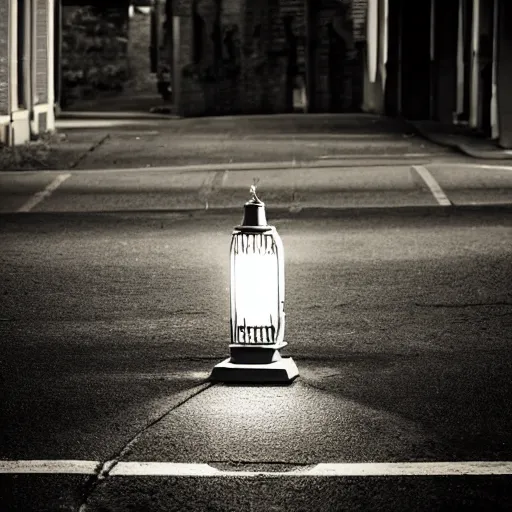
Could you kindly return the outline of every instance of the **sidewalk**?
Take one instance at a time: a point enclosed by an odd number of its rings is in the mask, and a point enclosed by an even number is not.
[[[401,132],[406,136],[417,135],[427,141],[442,147],[449,148],[468,156],[479,159],[498,160],[512,159],[512,151],[501,148],[493,141],[465,126],[441,123],[434,121],[408,121],[362,113],[360,114],[311,114],[260,116],[229,116],[242,126],[251,126],[255,129],[273,124],[285,133],[294,133],[298,126],[301,132],[312,130],[317,133],[326,133],[317,120],[323,117],[326,126],[334,133],[351,133],[364,131],[369,134],[379,133]],[[173,112],[171,103],[163,102],[157,94],[148,94],[144,96],[128,95],[112,99],[96,99],[75,104],[72,111],[65,111],[60,114],[59,119],[78,122],[87,120],[138,119],[179,119]],[[200,118],[199,122],[182,119],[182,123],[196,127],[201,124],[209,125],[208,118]],[[307,119],[307,123],[301,122]]]
[[[467,127],[458,125],[444,124],[434,121],[410,121],[410,125],[423,137],[428,140],[439,145],[455,149],[471,157],[479,159],[496,160],[505,160],[512,159],[512,150],[507,150],[499,147],[496,142]]]
[[[512,158],[512,152],[501,150],[489,142],[464,133],[454,133],[453,128],[441,130],[437,124],[424,122],[410,123],[403,120],[369,114],[297,114],[180,118],[170,115],[150,113],[146,111],[117,109],[108,111],[79,111],[62,113],[56,121],[57,135],[48,143],[33,142],[26,148],[15,149],[21,155],[14,159],[0,158],[0,170],[69,170],[170,167],[187,165],[266,164],[277,166],[315,165],[325,162],[343,162],[347,165],[362,165],[366,162],[394,164],[415,159],[412,163],[424,163],[437,159],[463,159],[469,156],[487,159]],[[36,164],[28,158],[35,148],[38,152]]]
[[[366,114],[307,114],[235,116],[187,118],[137,113],[110,113],[106,116],[89,112],[69,114],[57,121],[57,129],[66,135],[67,140],[62,149],[74,145],[77,149],[88,140],[89,148],[73,161],[70,168],[78,169],[125,168],[140,168],[187,165],[260,163],[277,162],[285,166],[331,160],[358,159],[421,158],[451,154],[453,150],[443,148],[416,135],[411,126],[401,120]]]

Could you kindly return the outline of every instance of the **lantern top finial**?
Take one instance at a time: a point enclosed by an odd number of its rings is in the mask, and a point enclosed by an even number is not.
[[[259,199],[256,194],[256,185],[252,184],[254,185],[251,185],[250,190],[251,197],[251,201],[259,201]]]
[[[259,198],[257,196],[256,191],[257,185],[259,181],[259,178],[253,178],[253,183],[250,188],[251,200],[251,202],[255,202],[259,203],[261,202]]]

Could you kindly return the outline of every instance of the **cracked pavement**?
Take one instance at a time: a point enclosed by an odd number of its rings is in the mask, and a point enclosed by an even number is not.
[[[347,212],[334,217],[274,213],[269,207],[266,214],[284,239],[286,272],[287,354],[294,357],[301,375],[291,386],[238,386],[206,383],[212,367],[228,355],[229,319],[229,239],[241,213],[187,212],[58,213],[4,214],[0,218],[2,379],[0,458],[12,460],[91,460],[99,463],[94,474],[0,474],[2,510],[96,512],[182,510],[447,510],[468,504],[475,509],[507,510],[511,502],[510,476],[444,478],[422,477],[286,477],[280,473],[328,462],[354,462],[511,460],[510,425],[511,364],[509,335],[511,331],[512,219],[509,212],[489,210],[451,210],[440,215],[421,212]],[[222,470],[217,477],[116,476],[117,464],[135,461],[205,463]],[[221,476],[225,470],[267,472],[261,477]]]

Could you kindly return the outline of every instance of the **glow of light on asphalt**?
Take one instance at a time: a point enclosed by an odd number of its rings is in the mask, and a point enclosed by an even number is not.
[[[132,382],[136,380],[167,380],[171,381],[182,380],[190,380],[194,381],[207,379],[209,373],[205,371],[201,371],[183,370],[184,371],[162,372],[151,372],[147,373],[137,372],[128,372],[97,374],[96,377],[100,379],[107,378],[113,380],[124,381],[128,381]]]

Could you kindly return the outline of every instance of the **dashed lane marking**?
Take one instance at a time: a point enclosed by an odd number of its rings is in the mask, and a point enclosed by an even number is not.
[[[27,212],[31,211],[34,207],[46,198],[50,196],[61,184],[72,175],[68,173],[58,175],[45,189],[36,193],[24,204],[18,209],[18,212]]]
[[[340,477],[351,476],[362,477],[385,476],[471,476],[512,475],[512,461],[464,461],[460,462],[404,462],[382,463],[321,463],[314,466],[285,471],[245,471],[221,470],[204,463],[137,462],[118,462],[109,473],[110,476],[175,476],[179,477],[196,476],[202,477],[265,476],[308,477]],[[0,474],[81,474],[88,475],[95,474],[104,464],[98,461],[70,460],[2,460],[0,464]]]
[[[446,195],[443,191],[438,183],[429,171],[423,166],[415,165],[411,167],[422,179],[428,187],[439,205],[444,206],[449,206],[452,204]]]

